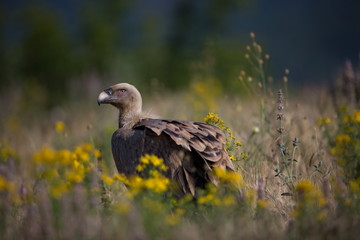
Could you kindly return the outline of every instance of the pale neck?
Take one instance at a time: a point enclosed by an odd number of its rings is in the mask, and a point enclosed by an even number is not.
[[[138,111],[132,111],[120,110],[119,113],[119,128],[132,128],[133,126],[139,118],[141,114],[141,109],[136,110]]]

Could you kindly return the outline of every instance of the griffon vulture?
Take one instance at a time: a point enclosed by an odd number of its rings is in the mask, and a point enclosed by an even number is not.
[[[119,83],[101,92],[98,97],[98,104],[110,104],[116,107],[119,111],[119,128],[113,133],[112,140],[112,152],[118,172],[126,175],[137,174],[136,167],[139,163],[139,158],[146,154],[153,154],[163,159],[168,168],[166,175],[178,184],[181,194],[191,193],[194,197],[196,193],[196,188],[204,188],[207,182],[217,183],[212,174],[212,168],[217,167],[229,170],[234,170],[234,167],[225,149],[225,135],[221,130],[214,126],[205,123],[175,120],[167,120],[152,118],[142,112],[142,97],[138,90],[132,85],[125,83]]]

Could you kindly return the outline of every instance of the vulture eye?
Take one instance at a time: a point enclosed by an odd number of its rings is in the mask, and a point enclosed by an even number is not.
[[[125,93],[126,91],[126,89],[120,89],[119,92],[121,93]]]

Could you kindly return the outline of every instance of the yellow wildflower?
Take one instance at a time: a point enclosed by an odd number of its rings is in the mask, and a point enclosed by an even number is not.
[[[150,162],[149,157],[150,159],[150,155],[146,154],[144,156],[140,158],[140,162],[144,164],[149,164]]]
[[[336,145],[341,146],[343,146],[350,142],[351,142],[351,137],[345,134],[339,134],[336,138]]]
[[[55,131],[58,133],[63,133],[65,129],[65,123],[61,121],[57,121],[55,124]]]
[[[235,204],[235,196],[233,195],[227,195],[229,196],[225,196],[223,199],[223,205],[227,206]]]
[[[92,146],[90,145],[84,144],[80,146],[77,146],[74,151],[78,159],[79,160],[83,162],[88,162],[90,159],[89,151],[91,151]]]
[[[297,194],[297,201],[294,209],[292,213],[293,217],[298,217],[300,218],[304,216],[313,218],[314,216],[318,221],[326,219],[326,209],[325,207],[327,202],[323,194],[311,181],[306,180],[302,180],[295,186],[295,190]]]
[[[75,183],[73,182],[77,182],[77,183],[82,181],[84,176],[81,173],[73,171],[70,171],[66,172],[66,179],[70,182]]]
[[[83,162],[89,162],[90,158],[90,157],[89,153],[85,152],[82,152],[82,153],[78,155],[79,159]]]
[[[142,171],[146,169],[148,167],[145,165],[151,165],[162,171],[166,171],[168,168],[168,167],[164,165],[163,161],[164,160],[154,155],[145,154],[144,156],[140,158],[140,162],[141,164],[136,167],[137,171],[141,172]]]
[[[141,190],[141,189],[143,185],[143,179],[140,177],[136,175],[132,175],[134,176],[130,176],[128,180],[128,184],[131,190],[135,192],[135,193]]]
[[[160,168],[160,170],[165,172],[166,170],[167,172],[168,168],[166,165],[161,165]]]
[[[204,196],[199,197],[197,201],[200,204],[205,204],[211,202],[215,197],[215,195],[211,193],[209,193]]]
[[[169,183],[170,183],[169,179],[164,177],[156,177],[158,178],[154,178],[146,179],[143,181],[144,185],[145,188],[153,191],[157,193],[162,193],[166,191],[167,191]]]
[[[56,153],[56,158],[60,160],[59,161],[61,165],[70,165],[70,164],[72,161],[72,153],[68,150],[61,150]]]
[[[58,184],[52,187],[50,191],[51,195],[56,198],[59,198],[68,191],[68,185],[64,183],[60,183],[62,184]]]
[[[260,208],[267,208],[269,203],[265,200],[261,199],[257,201],[257,206]]]
[[[94,156],[98,159],[101,159],[102,157],[102,151],[98,149],[97,148],[94,152]]]
[[[353,114],[353,121],[356,123],[360,123],[360,110],[356,110]]]
[[[224,121],[215,113],[211,112],[209,113],[208,113],[206,117],[204,119],[205,122],[211,124],[213,124],[219,127],[220,129],[225,130],[226,127]]]
[[[296,186],[296,190],[301,193],[306,192],[310,192],[314,187],[314,185],[309,181],[303,180],[299,182]]]
[[[114,178],[111,177],[106,174],[101,174],[101,180],[108,185],[112,185],[114,182],[115,181]]]
[[[16,157],[16,155],[15,151],[11,148],[9,147],[7,142],[0,142],[0,153],[1,159],[6,161],[7,160],[11,157]]]
[[[129,181],[127,177],[123,174],[121,174],[117,173],[113,175],[113,179],[114,179],[120,182],[128,185],[129,183]]]
[[[156,166],[160,166],[163,162],[163,160],[153,155],[153,156],[150,157],[150,162],[151,160],[152,165]]]
[[[360,197],[360,179],[356,179],[358,180],[351,180],[349,183],[349,187],[352,193],[353,193],[358,197]]]
[[[160,177],[160,173],[156,170],[150,170],[150,175],[152,178],[156,178]]]
[[[241,187],[243,184],[243,179],[241,174],[237,172],[227,171],[223,169],[219,168],[214,168],[214,175],[218,177],[220,181],[221,182],[226,183],[230,183],[238,187]]]
[[[322,126],[322,125],[326,125],[331,123],[331,119],[329,118],[324,118],[320,119],[316,121],[317,125]]]
[[[79,161],[78,160],[74,160],[72,163],[73,168],[76,169],[81,165]]]
[[[321,191],[311,182],[307,180],[301,180],[295,187],[295,189],[301,199],[300,201],[303,201],[303,203],[310,204],[316,204],[320,206],[324,206],[326,204],[326,200],[323,195]]]
[[[21,202],[21,200],[18,194],[18,192],[17,185],[13,182],[9,181],[5,178],[1,176],[0,177],[0,192],[2,191],[6,191],[10,195],[12,203],[16,204],[20,204]]]
[[[7,183],[6,179],[1,176],[0,177],[0,191],[6,190],[7,188]]]
[[[137,165],[135,169],[137,170],[135,171],[141,172],[145,169],[144,165],[140,164],[138,165]]]
[[[33,157],[33,161],[36,163],[51,163],[55,161],[55,153],[53,149],[46,147],[39,152],[34,154]]]
[[[226,171],[224,169],[220,168],[215,168],[213,169],[215,176],[216,176],[220,178],[220,179],[225,177],[226,173]]]
[[[93,145],[89,143],[83,143],[81,146],[82,150],[85,151],[89,152],[93,150]]]

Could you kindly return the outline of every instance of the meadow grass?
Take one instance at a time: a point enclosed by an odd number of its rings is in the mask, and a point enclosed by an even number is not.
[[[238,81],[251,93],[246,96],[234,96],[218,90],[213,92],[214,79],[197,79],[190,87],[190,91],[173,94],[158,91],[156,96],[145,96],[145,108],[166,118],[204,121],[219,126],[227,135],[227,150],[236,167],[236,172],[227,172],[216,168],[213,173],[219,180],[219,186],[208,185],[195,200],[192,196],[177,197],[172,194],[175,186],[163,174],[166,169],[161,159],[150,155],[143,156],[137,169],[142,175],[127,177],[117,173],[111,156],[110,139],[117,126],[115,109],[96,106],[96,95],[84,96],[83,101],[70,103],[51,111],[45,111],[28,101],[24,94],[14,91],[1,96],[2,103],[7,103],[1,113],[0,166],[0,235],[5,239],[231,239],[354,239],[360,232],[360,167],[360,118],[358,70],[347,66],[332,91],[324,87],[316,89],[317,95],[311,94],[314,88],[305,88],[295,95],[288,91],[289,70],[286,71],[278,89],[266,73],[264,65],[269,56],[264,53],[252,34],[252,45],[246,48],[250,51],[245,56],[255,65],[251,74],[241,70]],[[188,104],[194,101],[201,104]]]

